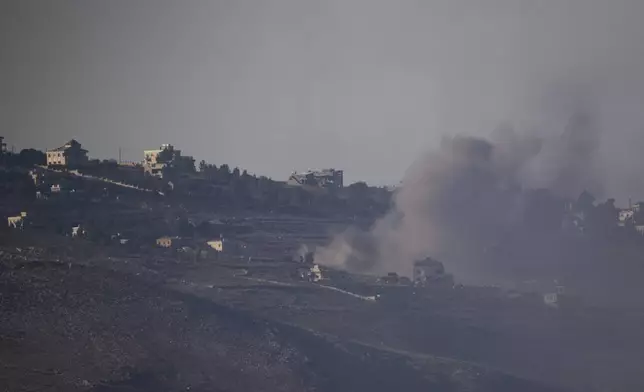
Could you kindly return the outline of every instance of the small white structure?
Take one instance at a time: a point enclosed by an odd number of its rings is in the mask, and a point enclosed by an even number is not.
[[[36,186],[40,185],[42,181],[41,180],[41,175],[35,170],[30,170],[29,173],[33,181]]]
[[[625,209],[619,211],[618,220],[618,225],[621,226],[625,226],[628,221],[632,221],[632,220],[634,216],[634,210],[632,209]]]
[[[316,264],[314,264],[310,269],[310,277],[311,281],[316,282],[317,282],[323,279],[321,271],[318,265]]]
[[[50,187],[52,193],[60,193],[61,191],[61,186],[59,184],[55,184]]]
[[[81,226],[82,225],[79,225],[72,227],[71,237],[77,237],[85,234],[84,228],[83,230]]]
[[[21,229],[21,231],[24,227],[24,222],[26,218],[27,214],[26,212],[21,212],[20,215],[12,217],[8,217],[8,227],[10,228]]]

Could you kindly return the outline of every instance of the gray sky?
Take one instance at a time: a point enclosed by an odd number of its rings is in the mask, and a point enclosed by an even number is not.
[[[543,105],[559,85],[586,83],[599,92],[601,102],[608,102],[605,120],[637,140],[644,127],[642,120],[644,53],[644,0],[279,0],[183,1],[149,0],[55,1],[3,0],[0,9],[0,131],[15,147],[53,148],[75,137],[96,157],[116,157],[121,145],[126,160],[142,159],[142,150],[169,142],[199,159],[218,164],[226,163],[280,179],[285,178],[291,170],[327,166],[343,168],[349,181],[363,179],[377,184],[396,183],[416,156],[436,143],[442,133],[486,134],[505,120],[530,125],[543,122],[548,105]],[[614,123],[610,116],[629,120]]]

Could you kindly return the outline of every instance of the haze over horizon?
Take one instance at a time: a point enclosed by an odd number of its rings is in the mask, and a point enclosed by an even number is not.
[[[602,178],[621,200],[630,195],[644,199],[644,187],[632,184],[636,172],[622,174],[622,167],[644,164],[637,156],[644,145],[644,88],[643,1],[579,0],[538,2],[523,0],[456,1],[312,0],[245,1],[57,1],[7,0],[0,13],[0,134],[18,148],[53,148],[74,137],[96,158],[116,157],[121,146],[124,160],[141,160],[143,150],[170,142],[190,155],[218,165],[224,163],[283,180],[292,171],[314,167],[344,168],[348,182],[363,180],[375,184],[396,184],[419,154],[437,145],[442,134],[488,135],[502,124],[513,124],[522,131],[555,132],[568,116],[566,101],[580,94],[591,101],[603,136],[599,153],[603,158]]]

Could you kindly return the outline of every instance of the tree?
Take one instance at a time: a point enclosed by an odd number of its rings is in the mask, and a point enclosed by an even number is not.
[[[204,162],[206,161],[202,161],[204,166],[200,163],[200,171],[201,171],[204,178],[212,182],[216,181],[218,172],[218,170],[217,166],[213,164],[208,164]]]
[[[240,178],[241,174],[240,173],[240,169],[237,167],[235,167],[232,172],[232,176],[235,180],[236,179]]]
[[[226,164],[222,164],[219,168],[217,178],[218,182],[225,184],[228,184],[230,180],[231,173],[230,172],[229,166]]]
[[[176,156],[174,162],[174,166],[179,172],[183,172],[194,173],[195,171],[195,159],[190,156]]]
[[[162,163],[171,163],[177,155],[173,147],[172,146],[168,146],[168,147],[159,152],[157,156],[157,162]]]
[[[617,227],[619,210],[615,206],[615,199],[608,199],[607,201],[598,205],[594,209],[589,217],[591,228],[595,233],[602,235],[607,235]]]
[[[17,163],[21,166],[30,167],[36,165],[45,165],[47,162],[46,154],[41,151],[35,149],[30,148],[30,149],[22,149],[18,155],[18,161]]]
[[[352,194],[360,195],[364,195],[369,190],[369,186],[364,182],[357,182],[348,186],[347,189]]]

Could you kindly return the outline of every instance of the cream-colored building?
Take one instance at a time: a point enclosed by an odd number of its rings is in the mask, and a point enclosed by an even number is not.
[[[170,248],[172,245],[173,241],[173,237],[165,236],[157,239],[156,242],[157,246],[166,248]]]
[[[151,175],[159,177],[163,177],[163,169],[171,163],[176,157],[181,155],[181,151],[175,149],[171,144],[162,144],[159,149],[151,150],[144,150],[144,158],[143,165],[145,172]]]
[[[64,145],[46,152],[47,158],[47,166],[57,166],[74,167],[85,164],[88,160],[87,153],[88,151],[83,149],[80,143],[73,139]]]
[[[190,239],[177,236],[164,236],[157,239],[156,243],[158,247],[167,248],[178,249],[190,244]]]
[[[216,240],[212,240],[207,242],[207,245],[213,249],[218,252],[223,252],[224,247],[223,245],[223,241],[222,239],[218,239]]]

